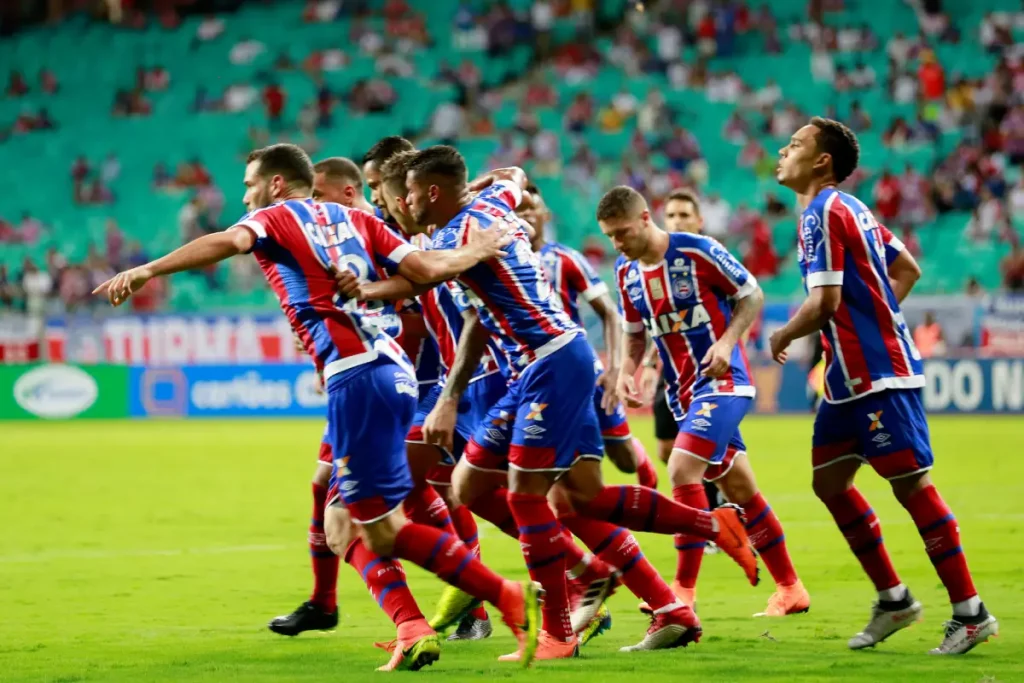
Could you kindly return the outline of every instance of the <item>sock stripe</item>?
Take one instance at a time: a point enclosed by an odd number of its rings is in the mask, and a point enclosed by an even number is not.
[[[924,527],[919,527],[919,533],[923,535],[935,530],[947,523],[951,521],[955,521],[955,517],[952,512]]]
[[[477,542],[479,535],[478,533],[475,533],[463,540],[463,543],[467,545]]]
[[[365,581],[371,570],[375,567],[383,562],[383,558],[378,557],[370,562],[363,568],[362,575],[363,580]]]
[[[745,528],[749,530],[755,526],[763,520],[771,510],[770,506],[766,506],[754,519],[750,521],[745,524]]]
[[[383,607],[384,600],[388,593],[395,589],[396,589],[408,586],[404,580],[400,580],[387,585],[381,591],[376,598],[379,606]]]
[[[649,514],[645,522],[644,529],[652,529],[655,521],[659,498],[658,496],[651,496],[651,506]]]
[[[883,543],[883,539],[880,535],[878,538],[872,540],[860,547],[852,550],[855,556],[857,556],[869,552]]]
[[[423,566],[427,569],[432,571],[433,562],[449,538],[449,534],[442,534],[435,544]]]
[[[930,558],[933,565],[937,565],[949,558],[962,553],[962,546],[957,546],[938,555]]]
[[[637,552],[634,556],[624,563],[618,570],[623,574],[629,572],[641,560],[645,558],[642,552]]]
[[[526,535],[546,532],[556,528],[559,523],[555,520],[544,524],[523,526],[524,527],[518,527],[518,530],[521,535]]]
[[[324,519],[311,518],[310,524],[314,527],[320,529],[324,528]]]
[[[627,487],[623,486],[619,488],[619,498],[611,514],[608,519],[609,522],[618,526],[623,514],[625,504]]]
[[[445,579],[452,582],[457,581],[461,573],[470,562],[475,559],[475,555],[472,553],[467,553],[466,555],[450,576]]]
[[[758,552],[762,554],[766,551],[772,548],[785,540],[785,535],[781,535],[764,545],[760,547],[754,547]]]
[[[326,551],[321,551],[311,550],[310,553],[311,557],[318,559],[325,559],[329,558],[334,557],[334,553],[328,550]]]
[[[874,514],[873,509],[869,508],[860,516],[850,522],[838,525],[839,530],[844,533],[853,529],[864,521],[869,517]]]
[[[591,550],[593,555],[599,555],[612,543],[622,535],[625,531],[622,527],[618,527],[617,529]]]
[[[683,550],[691,550],[699,548],[703,549],[706,545],[706,541],[700,541],[700,542],[680,544],[675,544],[675,549],[680,551]]]
[[[536,560],[527,564],[527,569],[538,569],[549,565],[564,559],[566,553],[562,552],[549,557]]]

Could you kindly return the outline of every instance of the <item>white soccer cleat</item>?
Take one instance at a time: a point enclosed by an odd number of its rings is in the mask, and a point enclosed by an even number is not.
[[[862,632],[858,633],[848,641],[848,647],[854,650],[872,647],[883,641],[896,632],[909,626],[920,619],[923,612],[921,603],[913,599],[909,592],[903,600],[894,602],[874,602],[871,619]]]
[[[702,632],[700,621],[690,607],[677,602],[671,611],[651,615],[651,624],[642,641],[635,645],[620,648],[620,652],[632,652],[668,649],[687,646],[691,643],[699,642]]]
[[[613,572],[610,576],[592,581],[585,588],[579,602],[571,614],[571,624],[573,633],[580,634],[593,621],[603,604],[613,593],[618,585],[618,572]]]
[[[998,635],[999,625],[995,617],[982,608],[983,612],[979,615],[977,623],[964,623],[955,618],[945,622],[945,636],[939,647],[930,650],[929,654],[938,655],[954,655],[965,654],[979,644],[985,642],[990,638]]]

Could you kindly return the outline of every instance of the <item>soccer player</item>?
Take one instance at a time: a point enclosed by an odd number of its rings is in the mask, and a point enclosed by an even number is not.
[[[825,395],[816,415],[812,441],[813,489],[830,513],[879,594],[867,626],[849,641],[850,649],[870,648],[920,618],[922,608],[896,574],[884,544],[880,524],[869,503],[853,483],[862,462],[890,482],[895,498],[906,508],[918,529],[926,550],[952,602],[952,617],[946,624],[944,638],[931,654],[963,654],[998,632],[998,624],[979,598],[962,549],[957,521],[929,477],[933,456],[921,393],[925,382],[921,361],[899,307],[921,273],[914,259],[860,200],[836,188],[857,168],[860,153],[857,138],[844,124],[816,116],[796,132],[781,151],[776,180],[795,192],[802,210],[797,253],[808,296],[792,319],[770,337],[771,354],[781,364],[792,341],[820,332],[826,357]]]
[[[509,237],[504,232],[471,230],[466,247],[447,252],[424,252],[402,240],[374,216],[335,204],[322,204],[311,199],[314,171],[308,156],[297,145],[277,144],[251,153],[245,172],[245,205],[250,211],[227,231],[204,236],[155,261],[118,274],[96,288],[118,306],[151,278],[209,265],[239,254],[254,253],[292,326],[326,381],[328,396],[328,429],[335,458],[325,531],[331,550],[346,555],[399,628],[393,658],[383,669],[418,668],[435,662],[440,652],[438,637],[424,620],[404,580],[401,566],[391,558],[409,559],[469,593],[496,606],[521,643],[527,665],[536,649],[538,591],[533,584],[507,581],[487,568],[455,537],[430,526],[407,521],[399,508],[412,487],[403,442],[413,416],[418,393],[411,364],[396,342],[365,317],[358,302],[340,301],[335,278],[337,271],[350,270],[364,281],[377,280],[377,267],[387,267],[417,283],[439,282],[500,254]],[[349,539],[350,520],[358,526],[358,538]]]
[[[623,311],[624,359],[618,390],[630,405],[643,405],[634,380],[650,334],[658,348],[669,385],[667,396],[680,430],[668,466],[676,502],[704,509],[708,505],[701,479],[716,481],[730,501],[744,508],[748,535],[777,583],[763,616],[781,616],[809,610],[810,600],[791,563],[780,522],[758,489],[738,425],[752,405],[755,392],[741,338],[763,306],[763,295],[753,276],[717,241],[701,235],[685,233],[668,234],[654,224],[644,198],[633,189],[622,185],[609,191],[599,203],[597,218],[602,231],[622,255],[616,266],[616,279]],[[672,588],[686,604],[694,604],[696,579],[703,556],[702,537],[683,533],[676,538],[680,568]]]
[[[269,630],[282,635],[293,636],[309,630],[328,630],[338,626],[337,585],[339,558],[327,545],[324,530],[324,518],[328,488],[334,460],[326,427],[319,449],[318,464],[312,479],[313,504],[308,539],[315,586],[310,598],[290,614],[274,618],[268,625]],[[374,214],[374,209],[365,198],[359,168],[352,160],[342,157],[331,157],[318,162],[314,166],[313,198],[322,202],[331,202]],[[374,312],[384,317],[380,322],[390,336],[400,340],[403,328],[392,305],[378,304]]]
[[[616,367],[607,374],[596,354],[594,359],[597,384],[594,400],[605,448],[605,453],[621,472],[637,474],[640,485],[657,489],[657,473],[641,443],[631,435],[624,408],[621,403],[605,405],[606,384],[616,378],[619,355],[619,318],[615,304],[608,295],[608,289],[581,253],[562,244],[546,240],[546,225],[550,219],[550,211],[536,186],[527,187],[532,199],[529,206],[516,212],[535,229],[531,245],[540,256],[541,263],[557,295],[556,299],[577,325],[583,327],[579,307],[579,300],[589,303],[602,322],[609,361]]]
[[[686,531],[726,543],[741,566],[756,577],[756,558],[750,553],[740,519],[733,509],[714,514],[681,505],[639,486],[605,487],[600,481],[600,462],[579,460],[577,455],[599,456],[604,449],[593,407],[594,375],[592,353],[578,326],[562,311],[514,209],[520,203],[526,178],[515,168],[508,177],[490,176],[491,185],[473,197],[467,179],[465,161],[453,147],[439,146],[420,151],[407,173],[408,201],[416,223],[441,226],[434,234],[435,250],[459,249],[474,226],[510,227],[515,237],[504,257],[464,271],[458,279],[478,317],[468,320],[445,389],[423,428],[428,441],[450,445],[458,406],[490,333],[496,335],[512,361],[509,391],[488,413],[483,424],[473,436],[453,474],[456,496],[466,504],[494,490],[494,472],[508,462],[509,506],[514,517],[529,572],[545,589],[544,625],[536,657],[545,659],[571,657],[578,651],[569,615],[565,570],[566,539],[546,497],[554,481],[573,468],[590,488],[585,498],[574,502],[582,516],[593,520],[615,519],[630,528],[667,533]],[[700,627],[691,611],[669,592],[647,637],[671,637],[676,645],[693,641]],[[641,556],[632,535],[602,538],[613,550]],[[569,526],[588,546],[595,547],[595,539]],[[512,661],[522,656],[519,651],[504,658]]]

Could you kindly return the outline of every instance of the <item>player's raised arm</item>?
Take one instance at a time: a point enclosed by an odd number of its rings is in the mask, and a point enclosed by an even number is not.
[[[518,167],[508,167],[493,170],[475,179],[468,184],[467,189],[471,192],[479,192],[495,183],[499,181],[506,181],[516,186],[520,189],[519,197],[515,205],[511,205],[514,210],[522,198],[522,192],[525,191],[528,185],[528,178],[524,170]]]
[[[203,268],[233,256],[251,251],[256,241],[256,236],[248,229],[237,226],[224,232],[209,234],[196,239],[160,258],[138,267],[119,273],[93,290],[93,294],[106,294],[112,305],[118,306],[153,278],[188,270]]]

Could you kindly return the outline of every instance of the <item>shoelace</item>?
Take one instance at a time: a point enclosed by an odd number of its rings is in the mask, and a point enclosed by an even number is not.
[[[399,641],[396,639],[391,641],[385,642],[375,642],[374,646],[386,651],[389,653],[393,653],[397,647]]]
[[[963,623],[956,620],[949,620],[944,623],[944,638],[948,638],[955,634],[958,630],[964,626]]]

